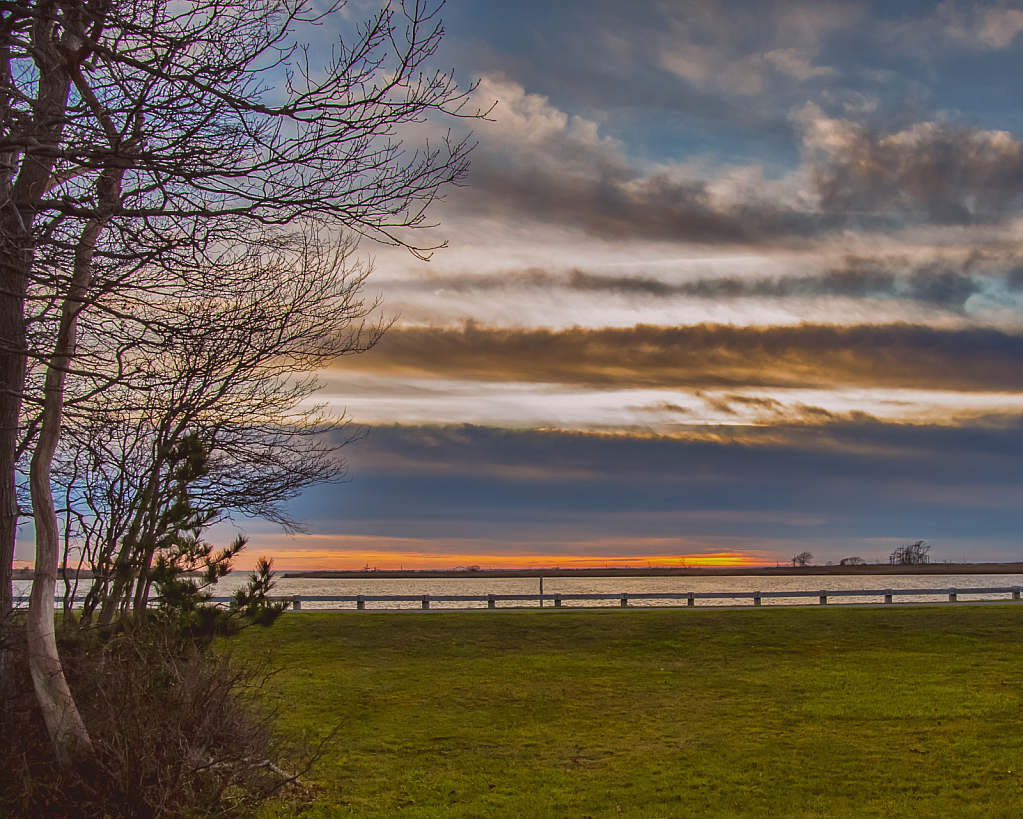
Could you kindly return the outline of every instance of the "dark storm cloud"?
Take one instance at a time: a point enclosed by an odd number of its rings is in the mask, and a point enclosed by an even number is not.
[[[1018,499],[1023,477],[1023,428],[981,429],[891,425],[867,421],[823,426],[762,429],[717,427],[689,437],[610,435],[548,431],[517,431],[469,426],[435,427],[378,426],[349,451],[355,480],[341,489],[326,487],[312,491],[305,501],[318,511],[339,506],[328,497],[345,498],[345,521],[389,521],[390,531],[407,531],[421,537],[448,531],[452,521],[481,538],[496,525],[520,525],[526,521],[549,532],[555,523],[584,536],[673,537],[703,535],[766,538],[977,538],[1013,540],[1022,522]]]
[[[843,326],[809,324],[773,327],[740,327],[708,324],[671,328],[641,325],[625,328],[546,330],[497,329],[469,323],[462,329],[420,328],[392,328],[370,354],[337,363],[340,368],[367,369],[380,373],[423,374],[448,378],[598,385],[612,388],[667,387],[671,388],[868,386],[873,387],[1015,392],[1023,390],[1023,337],[991,329],[945,329],[906,324]]]
[[[829,159],[813,164],[812,181],[820,197],[823,210],[828,214],[867,217],[894,212],[919,215],[936,224],[974,224],[996,221],[1018,208],[1023,191],[1023,158],[1020,143],[1005,133],[946,127],[925,123],[903,132],[884,134],[853,126],[846,127],[840,152],[832,150]]]
[[[825,426],[794,425],[770,427],[693,427],[687,435],[599,433],[557,430],[515,430],[471,425],[381,426],[370,428],[368,438],[349,450],[360,471],[375,471],[374,464],[384,464],[385,471],[404,463],[410,470],[469,475],[490,474],[515,480],[520,469],[538,470],[554,482],[570,475],[581,481],[647,480],[659,484],[715,483],[717,475],[729,475],[759,486],[802,469],[787,469],[784,464],[812,463],[836,477],[876,478],[877,463],[885,462],[888,478],[899,481],[920,477],[936,484],[1018,483],[1023,477],[1023,427],[1019,424],[991,427],[956,427],[883,423],[864,415],[858,420],[841,420]],[[758,468],[774,463],[774,477]],[[921,476],[922,467],[936,470]]]

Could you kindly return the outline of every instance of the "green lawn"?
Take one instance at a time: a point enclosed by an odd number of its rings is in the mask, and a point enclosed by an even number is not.
[[[314,740],[339,722],[344,726],[336,745],[311,777],[320,789],[308,816],[423,817],[612,817],[716,817],[1018,817],[1023,815],[1023,678],[1019,673],[1023,635],[1023,607],[1008,606],[820,608],[745,611],[681,610],[288,614],[270,630],[250,629],[229,644],[240,657],[270,653],[285,670],[273,683],[283,698],[282,731]],[[260,816],[291,816],[293,808],[269,804]]]

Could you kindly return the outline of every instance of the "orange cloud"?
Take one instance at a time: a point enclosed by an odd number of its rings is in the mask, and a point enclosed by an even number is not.
[[[289,540],[269,533],[250,536],[250,546],[239,560],[238,569],[250,569],[259,555],[273,556],[278,571],[325,569],[347,570],[372,569],[450,569],[473,566],[490,569],[640,567],[655,566],[671,567],[754,566],[776,562],[773,554],[753,549],[700,550],[701,541],[681,538],[628,538],[615,540],[566,543],[561,549],[539,550],[540,544],[448,539],[433,540],[395,537],[343,535],[308,535]],[[673,551],[671,546],[692,547]]]
[[[819,388],[848,385],[936,390],[1023,392],[1023,337],[991,329],[946,329],[907,324],[843,326],[809,324],[771,327],[741,327],[705,324],[681,327],[638,326],[623,328],[548,330],[500,329],[469,323],[462,329],[416,327],[392,328],[372,352],[336,362],[339,369],[488,381],[582,384],[615,388],[675,388],[704,389],[750,387]]]

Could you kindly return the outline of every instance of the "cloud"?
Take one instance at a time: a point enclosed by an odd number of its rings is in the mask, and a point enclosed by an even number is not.
[[[944,36],[949,40],[958,42],[970,48],[981,49],[1004,49],[1013,44],[1017,37],[1023,30],[1023,11],[998,5],[994,6],[975,3],[971,3],[965,7],[954,0],[949,0],[938,5],[932,17],[938,24]]]
[[[1018,45],[1019,35],[1023,30],[1023,10],[1008,7],[1004,2],[990,3],[954,0],[947,0],[927,8],[929,13],[879,20],[874,25],[874,34],[879,43],[886,47],[887,52],[912,57],[930,66],[966,55],[974,55],[1008,50]]]
[[[971,256],[964,262],[941,258],[914,264],[905,258],[847,256],[841,265],[813,274],[770,276],[726,276],[702,277],[681,282],[650,276],[596,274],[577,268],[564,272],[553,272],[539,267],[475,275],[440,275],[396,284],[403,289],[435,292],[480,293],[502,290],[550,290],[561,289],[583,293],[609,293],[627,296],[658,298],[694,298],[720,301],[730,299],[838,297],[843,298],[908,300],[961,312],[968,298],[984,289],[987,276],[979,272],[975,276],[972,270],[979,267],[979,260]],[[1007,288],[1023,290],[1023,266],[1012,266],[1007,275]]]
[[[310,489],[292,510],[309,521],[317,536],[293,541],[297,546],[323,551],[315,557],[327,561],[330,549],[345,550],[357,567],[359,550],[373,554],[382,548],[411,554],[575,554],[642,555],[754,549],[787,557],[806,546],[823,560],[830,549],[884,559],[896,544],[922,538],[935,543],[934,558],[964,556],[980,541],[987,554],[1019,555],[1019,464],[1023,456],[1023,429],[982,429],[892,425],[868,421],[769,429],[719,427],[701,436],[616,435],[510,430],[476,426],[379,426],[346,450],[352,462],[352,483]]]
[[[808,102],[792,112],[789,120],[801,137],[801,168],[778,180],[765,179],[761,166],[704,168],[682,164],[647,165],[642,169],[629,159],[621,142],[602,133],[599,122],[564,113],[542,96],[527,93],[519,84],[491,76],[482,86],[487,99],[499,99],[492,123],[481,125],[481,143],[474,157],[468,189],[459,192],[453,212],[464,220],[495,219],[507,222],[557,224],[609,241],[640,239],[694,244],[764,246],[821,239],[849,226],[884,232],[915,223],[974,226],[1001,223],[1023,203],[1023,144],[1007,131],[957,127],[927,120],[899,130],[876,130],[851,119],[829,117],[816,103]],[[770,51],[776,69],[816,72],[795,48]],[[834,102],[860,115],[877,104],[868,95],[833,94]]]
[[[1023,428],[987,429],[895,425],[866,421],[770,429],[720,427],[700,436],[614,435],[557,431],[518,431],[464,425],[431,427],[379,426],[350,450],[353,484],[314,490],[321,498],[313,509],[338,509],[337,498],[346,498],[344,513],[337,516],[346,528],[358,521],[387,521],[391,533],[427,537],[433,531],[480,538],[531,528],[554,540],[563,530],[578,538],[601,530],[604,537],[686,535],[780,537],[799,528],[826,539],[842,536],[874,537],[929,536],[976,536],[977,512],[984,512],[986,531],[1011,536],[1019,529],[1019,463],[1023,455]]]
[[[864,10],[859,4],[827,2],[815,3],[779,2],[771,6],[725,7],[719,2],[674,4],[666,13],[668,29],[657,39],[659,65],[700,89],[712,89],[743,97],[759,96],[774,84],[773,72],[789,83],[793,79],[801,82],[838,73],[833,67],[813,64],[824,42],[837,32],[855,27],[862,18]]]
[[[683,389],[745,387],[816,388],[844,385],[927,390],[1023,392],[1023,337],[988,328],[944,329],[905,324],[869,326],[806,325],[771,327],[739,327],[716,325],[677,327],[636,326],[624,328],[549,330],[496,329],[469,323],[462,330],[419,327],[392,328],[369,355],[341,360],[338,368],[406,375],[416,374],[458,379],[589,385],[616,389],[665,387]]]
[[[813,214],[761,199],[733,204],[716,201],[705,181],[674,178],[665,172],[644,177],[621,163],[593,163],[588,175],[560,174],[540,163],[512,167],[496,163],[485,153],[475,159],[469,182],[474,186],[464,198],[463,210],[490,217],[505,216],[581,227],[587,235],[607,240],[634,238],[676,241],[710,245],[725,244],[760,244],[781,238],[814,236],[819,230],[819,223]]]
[[[851,120],[828,118],[816,104],[808,103],[792,116],[803,131],[803,148],[823,212],[842,219],[878,219],[898,215],[925,219],[937,224],[974,224],[998,221],[1017,206],[1023,196],[1023,153],[1020,142],[1005,131],[957,128],[933,122],[921,122],[903,130],[886,133],[874,131]]]
[[[809,236],[819,229],[813,216],[788,202],[776,201],[762,193],[769,185],[748,186],[737,197],[734,184],[723,178],[717,186],[693,177],[680,167],[668,166],[644,173],[623,156],[624,147],[617,140],[601,135],[599,123],[579,116],[569,116],[540,95],[526,93],[521,85],[498,77],[485,77],[480,86],[480,99],[499,101],[491,115],[493,121],[479,125],[480,145],[474,154],[468,188],[459,192],[455,205],[461,216],[475,220],[486,217],[580,226],[587,234],[609,240],[635,237],[711,244],[730,243],[759,243],[780,236]]]
[[[805,80],[815,77],[829,76],[836,73],[836,69],[825,66],[813,66],[808,55],[799,49],[789,48],[787,49],[775,49],[764,54],[765,59],[777,70],[799,80]]]
[[[960,309],[968,298],[980,290],[980,283],[969,275],[933,262],[918,267],[907,276],[897,276],[887,264],[850,256],[844,268],[830,269],[819,275],[756,278],[728,277],[706,278],[671,285],[660,280],[637,277],[611,277],[597,276],[580,271],[573,271],[569,278],[568,286],[579,290],[620,292],[661,296],[689,296],[709,299],[815,297],[830,296],[860,298],[900,298]]]

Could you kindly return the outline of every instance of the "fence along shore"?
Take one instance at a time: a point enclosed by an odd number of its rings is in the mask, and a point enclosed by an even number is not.
[[[513,608],[499,603],[537,603],[541,609],[547,604],[553,608],[607,608],[607,606],[586,606],[579,603],[616,601],[621,608],[696,608],[699,600],[736,600],[738,606],[746,605],[741,601],[752,600],[752,607],[761,607],[764,600],[807,599],[807,603],[775,603],[776,608],[811,605],[826,605],[834,598],[874,598],[856,605],[874,605],[893,604],[898,597],[947,598],[943,600],[914,600],[907,604],[924,605],[938,603],[1001,603],[1021,601],[1022,586],[945,588],[802,590],[699,592],[543,593],[542,579],[540,591],[536,593],[455,595],[437,594],[371,595],[309,595],[295,594],[270,596],[271,600],[289,602],[292,611],[336,611],[353,610],[339,605],[323,608],[322,603],[353,604],[356,611],[367,610],[368,603],[410,603],[415,605],[401,609],[374,609],[391,611],[412,609],[431,610],[434,604],[453,603],[486,603],[486,609]],[[208,601],[217,604],[229,603],[234,596],[212,596]],[[675,601],[674,605],[644,606],[643,601]],[[984,600],[967,599],[979,595],[1004,595],[1008,597]],[[25,605],[28,595],[15,595],[15,605]],[[448,611],[480,610],[481,606],[459,608],[436,609]],[[63,606],[68,598],[62,595],[55,595],[55,606]],[[71,601],[73,605],[85,599],[80,593]],[[305,603],[318,605],[317,609],[302,609]],[[158,604],[160,599],[156,596],[151,602]]]
[[[827,605],[830,598],[853,597],[878,598],[874,604],[893,604],[896,597],[947,597],[947,603],[968,602],[1003,602],[1020,601],[1023,587],[1017,586],[983,588],[823,590],[809,591],[786,590],[763,592],[759,591],[749,592],[612,593],[608,594],[592,593],[449,595],[291,595],[274,598],[290,602],[293,611],[303,611],[302,603],[355,603],[355,610],[366,610],[368,602],[415,603],[421,610],[430,610],[433,603],[486,603],[488,609],[502,608],[499,603],[517,603],[538,602],[541,609],[547,602],[554,608],[564,608],[566,603],[581,603],[587,601],[618,601],[620,607],[626,608],[643,601],[664,600],[679,601],[673,608],[695,608],[698,600],[712,600],[733,599],[738,601],[750,599],[753,607],[759,607],[767,599],[816,598],[817,605]],[[996,595],[1010,595],[1007,599],[989,601],[959,600],[970,595]],[[229,602],[231,597],[213,597],[213,602]],[[478,609],[446,609],[451,611],[474,610]],[[574,608],[588,608],[577,604]],[[342,610],[338,608],[317,610]]]

